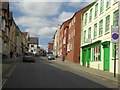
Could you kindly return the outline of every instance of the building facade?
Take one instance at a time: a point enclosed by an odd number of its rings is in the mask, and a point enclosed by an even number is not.
[[[9,35],[10,30],[11,22],[9,14],[9,3],[7,2],[1,2],[0,12],[1,10],[0,14],[0,18],[1,22],[0,27],[1,31],[0,29],[0,36],[2,43],[1,41],[2,49],[2,54],[4,58],[4,56],[7,57],[9,56],[10,47],[9,49],[9,44],[10,40]]]
[[[54,50],[53,48],[54,46],[54,41],[52,39],[52,41],[48,43],[48,54],[51,53],[53,54]]]
[[[95,4],[88,10],[84,13],[83,20],[83,26],[81,40],[82,38],[81,45],[81,65],[88,67],[94,68],[100,70],[102,70],[110,72],[114,72],[114,45],[115,44],[111,43],[111,25],[118,26],[119,15],[118,4],[118,0],[96,0]],[[117,62],[116,69],[116,73],[118,73],[118,49],[117,50],[117,57],[116,64]],[[117,48],[118,48],[118,44],[117,43]]]
[[[55,33],[54,36],[54,41],[53,52],[54,56],[59,56],[59,34],[60,30],[59,27],[60,29],[59,25],[58,28]]]
[[[29,50],[27,51],[34,53],[34,54],[37,53],[38,53],[37,47],[38,49],[38,42],[39,44],[38,39],[37,37],[29,37]]]

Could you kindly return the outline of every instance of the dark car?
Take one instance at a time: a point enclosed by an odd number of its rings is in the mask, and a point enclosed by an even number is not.
[[[35,57],[33,53],[27,52],[29,53],[24,53],[23,56],[23,62],[35,62]]]
[[[55,60],[55,56],[52,54],[48,54],[48,60]]]

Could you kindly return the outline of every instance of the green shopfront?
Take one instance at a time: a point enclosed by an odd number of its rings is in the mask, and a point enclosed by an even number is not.
[[[102,66],[102,70],[109,71],[110,63],[110,41],[107,41],[102,43],[101,41],[96,41],[98,42],[95,42],[91,44],[84,46],[80,47],[82,48],[82,65],[87,67],[91,67],[97,69],[101,68]]]

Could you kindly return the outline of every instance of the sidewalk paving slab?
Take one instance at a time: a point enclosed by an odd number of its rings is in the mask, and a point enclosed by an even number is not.
[[[77,70],[91,74],[102,78],[104,79],[108,79],[108,80],[118,83],[120,86],[120,82],[118,78],[120,77],[119,75],[116,75],[116,77],[114,77],[114,74],[106,71],[98,70],[93,68],[82,66],[78,63],[76,63],[66,60],[64,62],[60,60],[62,59],[58,58],[56,59],[57,63],[58,63],[66,65]]]

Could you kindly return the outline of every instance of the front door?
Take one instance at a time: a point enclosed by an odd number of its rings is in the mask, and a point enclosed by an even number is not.
[[[88,49],[88,53],[86,54],[88,54],[87,59],[87,67],[89,67],[91,58],[91,49]]]
[[[110,61],[109,57],[110,52],[109,48],[110,50],[109,45],[105,45],[103,46],[104,50],[104,69],[105,71],[109,71],[109,59]]]

